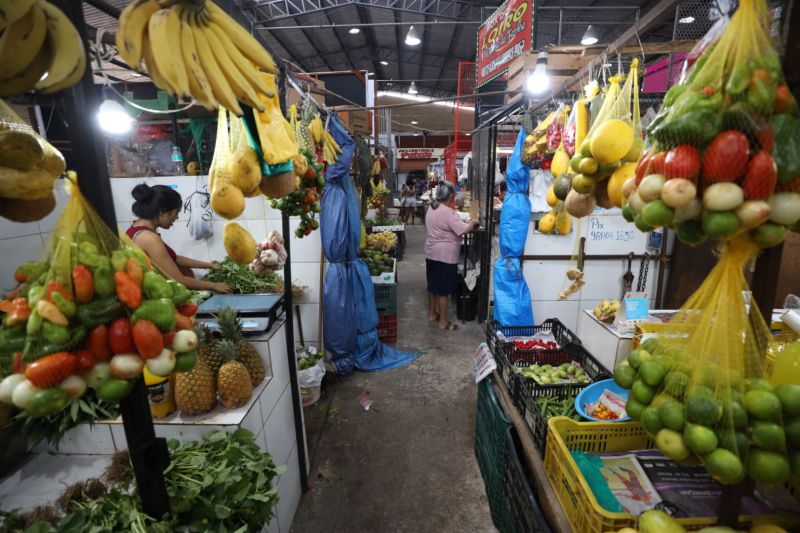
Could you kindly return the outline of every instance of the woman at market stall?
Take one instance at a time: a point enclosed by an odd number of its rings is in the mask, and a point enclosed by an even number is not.
[[[408,223],[410,217],[410,222],[413,226],[414,220],[414,214],[416,207],[416,192],[413,180],[410,176],[401,189],[401,218],[404,223]]]
[[[450,182],[442,180],[434,190],[434,199],[425,219],[427,234],[425,248],[429,317],[432,322],[437,321],[441,330],[458,331],[458,326],[450,322],[447,317],[449,297],[455,293],[458,281],[457,266],[461,248],[462,236],[479,226],[477,202],[472,202],[470,209],[470,222],[464,222],[448,204],[454,195],[454,187]]]
[[[170,228],[178,217],[179,212],[183,204],[180,194],[171,188],[163,185],[148,186],[147,184],[139,184],[132,190],[132,195],[135,200],[131,210],[138,217],[126,233],[150,258],[166,275],[190,289],[197,290],[210,290],[223,293],[231,293],[231,288],[227,283],[221,282],[217,283],[195,279],[192,268],[215,270],[218,268],[216,264],[177,255],[175,251],[164,242],[157,230]]]

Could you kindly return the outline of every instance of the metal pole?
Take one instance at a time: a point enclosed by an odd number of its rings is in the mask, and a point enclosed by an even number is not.
[[[557,44],[560,46],[562,43],[562,35],[563,13],[563,9],[559,9],[559,13],[558,32],[558,37]]]
[[[83,195],[113,232],[117,233],[117,222],[114,210],[104,147],[104,139],[99,135],[93,119],[98,105],[98,92],[94,84],[91,68],[87,69],[81,81],[70,89],[59,92],[56,103],[62,110],[69,127],[71,146],[70,166],[79,174],[78,185]],[[140,376],[136,381],[130,394],[120,402],[120,409],[139,496],[145,513],[157,519],[169,512],[169,501],[162,471],[170,464],[165,438],[156,438],[144,382]],[[85,45],[86,34],[82,3],[68,0],[50,0],[63,10],[80,33]]]

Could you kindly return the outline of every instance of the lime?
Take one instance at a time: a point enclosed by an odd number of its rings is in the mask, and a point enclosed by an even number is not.
[[[641,363],[652,360],[651,354],[647,351],[643,349],[635,349],[630,352],[627,359],[629,363],[634,369],[638,369]]]
[[[642,210],[641,217],[646,224],[657,227],[668,225],[672,222],[675,216],[675,209],[669,206],[662,199],[657,199],[647,203]]]
[[[635,217],[635,213],[630,205],[631,204],[625,204],[625,205],[622,209],[622,215],[625,220],[629,222],[633,222]]]
[[[785,451],[786,447],[786,436],[783,430],[779,424],[772,422],[756,421],[751,428],[751,438],[753,443],[760,448],[765,450],[780,451]]]
[[[579,151],[574,154],[570,160],[570,168],[576,173],[581,172],[579,164],[583,158]]]
[[[740,224],[737,215],[730,211],[708,211],[703,219],[703,231],[710,237],[714,239],[723,239],[732,235],[739,229]]]
[[[687,418],[690,422],[710,427],[713,427],[721,419],[723,410],[722,405],[717,399],[709,396],[689,396],[686,402],[685,408]]]
[[[578,164],[579,170],[582,174],[593,174],[597,171],[598,167],[596,160],[590,157],[583,157]]]
[[[691,452],[684,442],[681,434],[670,429],[662,429],[657,434],[655,440],[656,445],[665,456],[676,461],[682,460],[688,457]]]
[[[744,433],[736,431],[726,430],[718,433],[719,446],[733,452],[738,456],[742,458],[746,458],[748,454],[751,445],[749,437]]]
[[[667,393],[662,391],[662,392],[657,393],[650,405],[654,407],[660,407],[664,403],[668,401],[677,401],[676,398]]]
[[[638,229],[643,232],[648,232],[652,231],[656,228],[649,224],[643,219],[642,214],[637,214],[634,218],[634,223],[637,228]]]
[[[702,222],[698,220],[687,220],[677,225],[676,232],[678,239],[685,243],[693,246],[701,243],[706,240],[707,236],[703,228]]]
[[[630,396],[632,398],[638,402],[648,406],[652,401],[656,393],[655,389],[647,385],[640,380],[636,380],[631,387]]]
[[[785,483],[788,479],[790,474],[790,466],[786,457],[780,453],[753,448],[749,455],[747,467],[747,472],[752,478],[758,482],[770,485],[777,485]]]
[[[784,421],[784,429],[787,440],[792,447],[800,448],[800,417]]]
[[[616,384],[625,389],[630,389],[637,377],[637,373],[635,369],[628,364],[621,364],[614,371],[614,377]]]
[[[685,528],[675,519],[663,511],[659,510],[650,510],[643,513],[639,516],[639,533],[685,533]]]
[[[667,371],[671,370],[675,364],[674,360],[671,356],[662,353],[655,356],[653,360],[660,365]]]
[[[744,468],[741,461],[735,454],[728,450],[723,448],[718,448],[703,457],[706,468],[713,478],[724,484],[733,484],[742,480],[744,476]]]
[[[785,529],[779,526],[772,524],[760,524],[754,525],[750,528],[749,533],[789,533]]]
[[[683,437],[686,444],[693,452],[700,455],[704,455],[716,449],[718,445],[718,440],[714,431],[707,427],[696,424],[687,424],[683,433]]]
[[[725,410],[725,411],[730,413],[730,417],[733,423],[733,427],[737,429],[745,429],[748,424],[748,419],[746,411],[739,402],[734,400],[729,405]],[[724,418],[728,421],[727,413]]]
[[[662,382],[666,374],[664,367],[654,361],[645,361],[647,362],[642,362],[639,368],[639,373],[640,377],[646,384],[657,388]]]
[[[774,392],[780,401],[784,417],[791,417],[800,416],[800,385],[796,384],[782,384],[775,388]]]
[[[743,404],[748,413],[755,418],[762,420],[779,420],[781,415],[781,403],[777,396],[772,392],[760,389],[750,390],[744,395]]]
[[[800,478],[800,450],[789,450],[789,457],[790,469],[793,476]]]
[[[683,429],[685,421],[683,405],[675,401],[667,400],[658,407],[660,420],[665,427],[675,431],[680,431]]]
[[[713,397],[714,393],[712,389],[706,386],[702,385],[692,385],[688,390],[686,394],[687,397],[694,396],[704,396]]]
[[[661,422],[657,408],[651,406],[646,408],[641,412],[640,419],[641,424],[650,435],[655,435],[663,428],[663,424]]]
[[[639,421],[642,412],[647,406],[629,397],[627,401],[625,406],[625,410],[627,414],[631,419]]]
[[[703,385],[713,390],[715,387],[720,369],[715,367],[706,366],[704,365],[695,369],[693,376],[693,382],[699,385]]]
[[[659,348],[659,344],[658,340],[654,337],[650,337],[641,344],[641,348],[647,351],[652,354],[658,352]]]
[[[668,373],[665,377],[664,384],[664,388],[667,392],[676,397],[683,397],[689,382],[689,377],[686,373],[675,370]]]
[[[772,391],[772,388],[768,382],[764,379],[760,378],[751,378],[746,380],[745,384],[747,391],[754,390],[761,390]]]

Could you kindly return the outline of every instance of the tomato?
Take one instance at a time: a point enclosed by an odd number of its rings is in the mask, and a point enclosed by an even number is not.
[[[763,150],[770,154],[773,152],[774,142],[774,132],[771,126],[764,124],[758,131],[756,135],[759,147]]]
[[[172,346],[173,341],[175,337],[175,331],[169,331],[162,334],[163,338],[163,342],[165,347],[169,347]]]
[[[195,315],[199,306],[194,303],[188,303],[177,307],[177,311],[184,316],[191,317]]]
[[[76,352],[77,368],[78,373],[84,373],[90,371],[94,367],[97,362],[94,355],[90,350],[83,349]]]
[[[747,166],[745,177],[742,183],[745,199],[764,199],[770,196],[774,191],[777,181],[777,166],[770,154],[763,150],[757,153],[749,162]]]
[[[701,167],[701,162],[699,150],[695,147],[691,145],[679,145],[668,152],[665,158],[664,165],[664,175],[667,179],[682,178],[690,180],[694,180],[699,174]]]
[[[647,171],[650,161],[651,157],[650,152],[646,150],[638,162],[635,171],[635,181],[637,185],[639,184],[647,173]]]
[[[749,143],[746,135],[741,132],[733,130],[728,130],[718,135],[707,148],[703,155],[702,175],[704,180],[710,182],[727,181],[732,183],[744,174],[749,158]]]
[[[96,361],[105,361],[109,359],[111,355],[111,348],[109,342],[109,329],[104,325],[99,325],[93,329],[89,334],[87,342],[87,346]]]
[[[67,404],[69,400],[66,391],[58,387],[53,387],[37,391],[32,397],[26,411],[31,416],[45,416],[56,412],[64,408]]]
[[[656,154],[651,154],[648,152],[642,157],[637,165],[635,172],[636,182],[637,186],[641,182],[644,177],[651,174],[662,174],[664,171],[664,166],[667,153],[665,152],[660,152]]]
[[[134,352],[134,344],[132,334],[132,330],[130,322],[128,318],[120,318],[112,321],[109,333],[109,342],[111,349],[114,354],[125,354]]]
[[[132,326],[132,331],[134,343],[139,354],[142,358],[147,359],[153,358],[158,356],[164,348],[164,339],[161,333],[154,323],[148,320],[140,319]]]

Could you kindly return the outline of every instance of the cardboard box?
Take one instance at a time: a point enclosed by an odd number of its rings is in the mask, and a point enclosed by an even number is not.
[[[311,98],[320,104],[324,105],[325,101],[325,94],[322,89],[325,89],[325,82],[315,77],[304,75],[298,75],[296,81],[299,86],[303,89],[309,91]],[[286,103],[287,107],[294,104],[299,106],[303,100],[303,96],[296,91],[288,82],[286,85]]]
[[[334,108],[346,128],[353,132],[363,133],[369,135],[372,133],[373,117],[373,113],[370,111],[361,109],[357,110],[343,110],[339,108]]]

